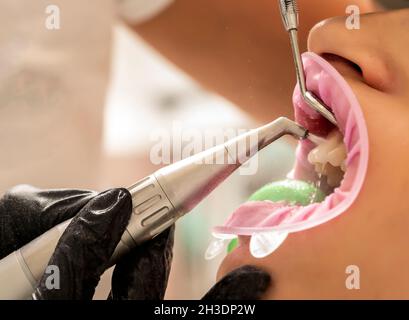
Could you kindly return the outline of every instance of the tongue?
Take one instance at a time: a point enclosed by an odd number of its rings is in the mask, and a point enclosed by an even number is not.
[[[325,195],[318,187],[313,184],[298,180],[284,180],[269,184],[256,191],[249,199],[249,201],[245,203],[235,210],[225,225],[242,227],[256,227],[264,223],[273,225],[278,224],[295,208],[307,206],[313,203],[319,203],[325,200]]]

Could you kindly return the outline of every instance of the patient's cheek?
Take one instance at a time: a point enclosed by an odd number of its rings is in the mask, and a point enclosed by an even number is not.
[[[265,298],[296,298],[302,296],[309,298],[321,296],[321,298],[353,298],[344,286],[346,265],[357,264],[364,270],[367,279],[372,279],[365,290],[359,290],[363,298],[372,297],[377,294],[377,288],[382,293],[388,281],[383,275],[382,264],[395,264],[391,270],[401,271],[409,265],[397,252],[403,247],[402,243],[407,243],[407,225],[409,225],[409,201],[406,201],[409,187],[409,97],[398,97],[375,90],[368,90],[367,86],[359,80],[347,79],[361,105],[369,135],[369,162],[368,171],[361,191],[351,208],[339,218],[328,222],[319,227],[291,235],[277,251],[263,259],[252,258],[248,248],[249,237],[239,237],[239,246],[223,260],[217,274],[218,280],[231,271],[243,265],[255,265],[269,272],[275,286],[268,291]],[[396,285],[405,286],[404,282],[398,280]],[[371,264],[377,258],[380,264]]]

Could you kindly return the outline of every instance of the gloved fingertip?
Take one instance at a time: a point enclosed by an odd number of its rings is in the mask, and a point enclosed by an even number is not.
[[[272,284],[271,276],[263,270],[257,267],[249,265],[245,265],[230,272],[212,287],[202,299],[203,300],[256,300],[261,298],[262,296]]]
[[[46,299],[58,299],[62,297],[70,299],[91,299],[100,277],[108,265],[110,259],[128,223],[132,210],[132,197],[127,189],[119,188],[107,190],[93,197],[81,210],[65,230],[48,264],[58,266],[60,273],[61,290],[47,290],[45,283],[48,275],[44,274],[39,284],[37,296]]]
[[[111,256],[125,229],[132,213],[132,197],[128,190],[123,188],[117,188],[108,190],[97,195],[88,203],[74,219],[66,230],[66,234],[75,234],[81,231],[80,236],[83,247],[98,251],[107,255]]]
[[[118,206],[127,205],[132,206],[132,197],[129,191],[125,188],[113,188],[102,192],[95,196],[92,202],[94,206],[106,207],[108,210]]]
[[[109,220],[118,220],[119,225],[125,225],[118,229],[122,229],[126,226],[132,212],[132,197],[129,191],[123,188],[115,188],[103,192],[94,197],[87,205],[79,216],[83,218],[87,218],[90,222],[102,222],[103,225],[110,227],[105,223]]]

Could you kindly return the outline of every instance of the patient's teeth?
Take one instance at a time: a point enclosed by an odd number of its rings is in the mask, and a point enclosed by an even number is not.
[[[344,173],[339,167],[335,167],[329,164],[328,163],[327,170],[327,181],[328,185],[332,187],[336,187],[339,186],[342,180]]]
[[[343,172],[346,172],[346,160],[344,160],[341,165],[341,167],[340,167]]]
[[[316,163],[315,166],[315,171],[318,173],[323,173],[323,168],[324,170],[323,166],[324,168],[323,164],[319,163]]]
[[[317,148],[313,149],[308,155],[308,161],[313,164],[314,162],[315,164],[318,160],[317,152]]]
[[[344,161],[344,160],[346,157],[346,153],[345,146],[342,144],[340,145],[328,153],[328,162],[335,167],[340,167]]]
[[[347,154],[341,133],[337,130],[333,130],[326,139],[317,145],[318,146],[309,152],[308,157],[308,161],[313,165],[316,172],[327,177],[327,183],[331,186],[335,187],[339,185],[342,180],[344,173],[346,170],[346,160]]]

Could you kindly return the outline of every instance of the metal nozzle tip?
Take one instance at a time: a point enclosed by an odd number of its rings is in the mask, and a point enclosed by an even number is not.
[[[298,14],[298,10],[297,1],[295,0],[279,0],[280,10],[283,22],[286,29],[288,31],[292,29],[297,29],[299,24]]]

